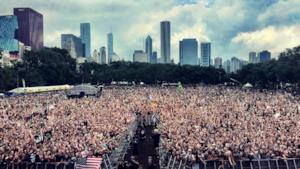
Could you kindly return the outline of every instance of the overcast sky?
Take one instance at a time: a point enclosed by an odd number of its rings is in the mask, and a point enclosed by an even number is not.
[[[143,42],[148,34],[154,39],[154,50],[158,50],[158,55],[160,55],[159,38],[160,33],[159,23],[163,20],[167,20],[171,21],[171,54],[175,61],[178,61],[178,53],[179,40],[186,38],[196,38],[198,42],[209,41],[212,43],[212,58],[220,56],[226,59],[236,56],[247,60],[249,51],[260,51],[264,49],[270,50],[274,56],[285,49],[300,45],[300,0],[46,0],[8,0],[0,6],[0,15],[6,15],[13,14],[13,7],[30,7],[43,14],[44,18],[44,37],[45,45],[51,47],[55,46],[60,47],[60,35],[63,33],[71,33],[79,36],[79,26],[81,22],[90,22],[92,31],[92,51],[106,45],[107,34],[111,29],[114,34],[114,51],[121,57],[127,60],[132,59],[132,54],[135,49],[143,49]]]

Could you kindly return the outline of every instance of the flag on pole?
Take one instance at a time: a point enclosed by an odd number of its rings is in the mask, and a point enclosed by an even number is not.
[[[81,158],[79,159],[78,159],[75,165],[75,169],[100,169],[101,167],[102,158]]]

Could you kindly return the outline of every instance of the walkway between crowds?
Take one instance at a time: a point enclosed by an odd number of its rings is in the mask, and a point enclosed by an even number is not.
[[[128,150],[123,163],[117,168],[122,169],[160,169],[159,162],[158,148],[159,142],[159,133],[155,131],[155,126],[146,122],[145,118],[144,120],[139,126],[136,133],[132,143],[131,144]]]

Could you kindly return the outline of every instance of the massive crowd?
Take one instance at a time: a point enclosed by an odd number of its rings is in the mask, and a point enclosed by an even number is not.
[[[30,95],[7,98],[0,99],[0,160],[18,162],[22,160],[37,161],[54,161],[69,160],[73,158],[92,156],[100,156],[111,151],[118,146],[120,140],[130,124],[134,121],[135,116],[132,112],[132,106],[126,103],[129,95],[127,91],[108,90],[103,94],[101,98],[97,98],[67,99],[63,93]]]
[[[207,160],[228,159],[233,164],[235,159],[250,158],[283,158],[300,156],[300,108],[299,99],[287,93],[276,91],[259,92],[255,91],[244,91],[240,89],[206,86],[208,87],[191,87],[180,90],[173,88],[157,88],[152,87],[136,88],[125,88],[105,89],[100,98],[67,99],[61,94],[50,94],[30,95],[0,99],[0,159],[18,161],[23,159],[30,155],[36,155],[40,160],[66,159],[91,155],[100,155],[111,151],[115,148],[128,127],[134,121],[136,112],[144,113],[153,112],[159,112],[159,121],[158,128],[161,134],[160,146],[168,151],[178,158],[188,158],[192,160]]]
[[[234,89],[215,87],[198,87],[196,88],[188,88],[183,92],[179,92],[167,90],[162,90],[159,96],[160,102],[161,123],[159,127],[162,135],[162,147],[168,150],[178,158],[188,158],[191,160],[228,160],[233,165],[236,159],[271,158],[277,158],[300,157],[300,102],[299,98],[287,93],[276,91],[259,92],[257,91],[243,91],[240,89]]]

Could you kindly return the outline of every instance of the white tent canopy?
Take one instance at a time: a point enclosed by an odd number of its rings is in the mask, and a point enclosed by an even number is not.
[[[249,83],[247,83],[243,85],[243,88],[253,88],[253,85]]]

